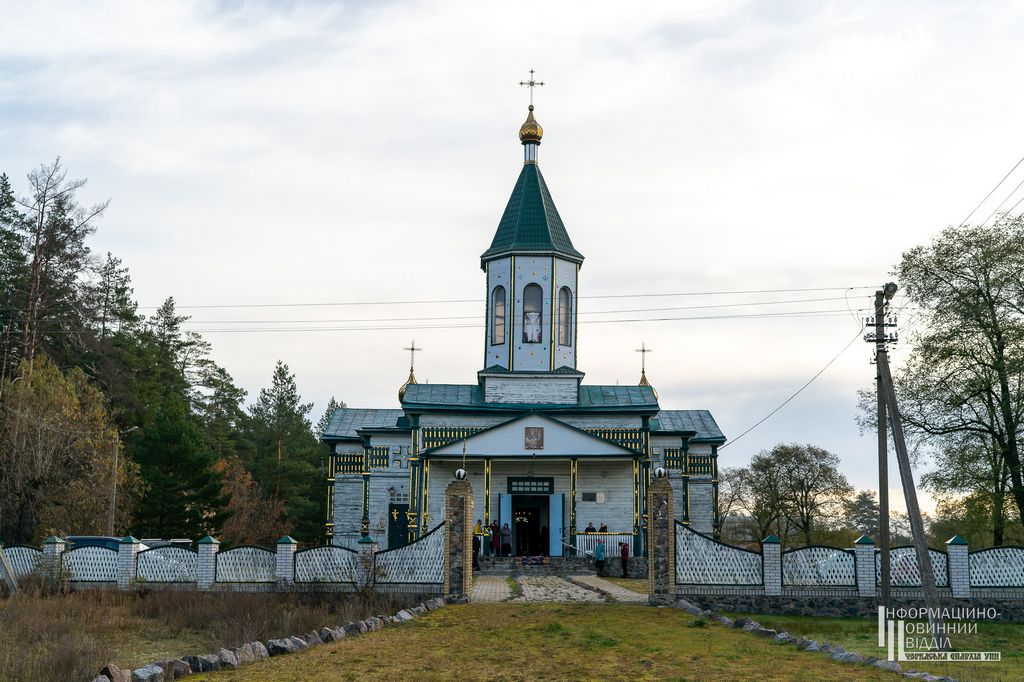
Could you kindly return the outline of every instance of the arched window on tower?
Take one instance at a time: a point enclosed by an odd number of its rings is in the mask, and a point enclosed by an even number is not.
[[[505,343],[506,331],[505,327],[506,313],[506,299],[505,288],[502,286],[496,286],[492,293],[492,308],[491,345],[499,345]]]
[[[524,288],[523,295],[523,343],[541,343],[543,323],[542,318],[543,294],[541,287],[536,284],[529,284]]]
[[[571,290],[567,287],[562,287],[559,293],[558,326],[558,341],[561,346],[572,346],[572,295]]]

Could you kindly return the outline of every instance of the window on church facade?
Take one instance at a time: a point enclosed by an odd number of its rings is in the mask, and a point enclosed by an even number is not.
[[[505,290],[504,286],[498,286],[493,290],[492,297],[492,323],[491,327],[492,331],[491,342],[494,345],[499,345],[504,343],[506,334],[505,329],[505,307],[506,303]]]
[[[558,331],[559,336],[558,341],[561,346],[571,346],[571,342],[572,294],[568,287],[563,287],[559,292]]]
[[[536,284],[529,284],[524,288],[523,297],[523,343],[542,343],[542,317],[543,295],[541,287]]]

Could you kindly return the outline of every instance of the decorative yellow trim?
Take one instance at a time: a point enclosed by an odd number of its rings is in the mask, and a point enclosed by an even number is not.
[[[550,371],[554,371],[555,367],[555,346],[557,339],[555,334],[556,326],[556,315],[559,313],[556,307],[557,303],[557,293],[559,288],[557,281],[557,259],[552,256],[551,263],[551,310],[550,314],[551,326],[551,332],[549,337],[550,355]]]

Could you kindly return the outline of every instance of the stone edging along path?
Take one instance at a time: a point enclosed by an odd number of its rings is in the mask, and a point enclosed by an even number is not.
[[[840,646],[794,636],[786,632],[781,632],[761,626],[757,621],[745,617],[734,620],[711,610],[703,610],[684,599],[678,599],[671,605],[692,615],[703,617],[725,626],[739,629],[786,644],[790,644],[809,652],[821,652],[829,655],[831,659],[843,663],[870,666],[896,673],[901,673],[903,677],[924,680],[928,682],[957,682],[956,678],[935,676],[924,672],[904,671],[898,662],[866,656],[855,652],[851,652]]]
[[[123,669],[109,663],[92,682],[168,682],[196,673],[230,669],[270,657],[295,653],[323,643],[336,641],[412,620],[419,616],[442,607],[450,603],[465,603],[465,598],[447,599],[443,597],[435,597],[410,608],[401,610],[394,615],[379,615],[333,627],[322,627],[319,631],[313,630],[303,636],[296,635],[284,638],[269,640],[265,643],[258,641],[247,643],[232,649],[221,648],[210,654],[185,656],[179,659],[158,661],[133,670]]]

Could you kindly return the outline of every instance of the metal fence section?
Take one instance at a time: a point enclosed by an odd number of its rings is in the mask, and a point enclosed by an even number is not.
[[[618,547],[620,543],[625,542],[632,548],[634,535],[631,533],[578,533],[575,537],[575,546],[578,555],[593,556],[599,540],[604,540],[606,554],[609,559],[618,556],[619,551]]]
[[[692,530],[687,526],[677,521],[676,526],[676,584],[723,585],[740,586],[763,585],[762,554],[723,544]]]
[[[891,549],[890,556],[891,586],[896,587],[922,587],[921,576],[914,547],[897,547]],[[943,552],[932,549],[928,549],[937,587],[949,587],[949,582],[947,555]],[[876,552],[875,563],[876,583],[880,584],[881,575],[880,554]]]
[[[245,583],[263,583],[275,581],[275,570],[276,554],[264,548],[255,546],[241,546],[216,554],[215,582]]]
[[[15,545],[13,546],[6,546],[2,549],[11,567],[15,578],[19,578],[26,575],[33,573],[39,565],[42,555],[41,550],[35,547],[24,545]]]
[[[1012,546],[1005,546],[985,549],[969,553],[970,587],[976,587],[1019,588],[1024,586],[1024,547]]]
[[[294,563],[294,582],[321,583],[355,583],[357,579],[357,565],[358,557],[356,552],[348,548],[336,546],[322,546],[298,551],[295,555]]]
[[[197,554],[194,550],[177,547],[166,546],[145,550],[139,553],[137,557],[136,580],[143,582],[159,582],[163,583],[184,582],[195,582],[197,573]]]
[[[782,553],[782,580],[784,586],[818,586],[822,587],[839,586],[856,586],[855,556],[853,552],[838,548],[823,546],[809,546]]]
[[[74,549],[64,552],[62,556],[62,567],[70,582],[116,582],[118,570],[118,553],[105,547],[89,546]]]
[[[375,556],[374,572],[376,583],[387,584],[444,584],[445,527],[443,522],[414,542],[398,548],[378,552]]]

